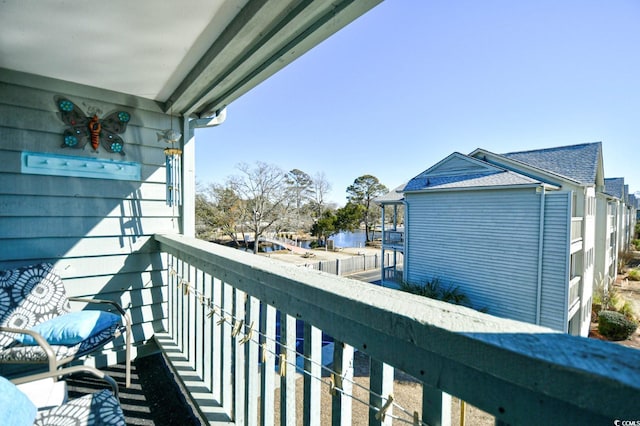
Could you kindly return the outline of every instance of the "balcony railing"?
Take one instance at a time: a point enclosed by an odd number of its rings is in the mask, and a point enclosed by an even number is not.
[[[575,303],[579,301],[580,295],[581,285],[582,276],[575,276],[571,278],[569,286],[569,303],[568,305],[570,309]]]
[[[305,425],[320,425],[321,395],[330,395],[332,424],[351,424],[354,400],[353,368],[354,350],[368,354],[371,360],[369,370],[369,424],[387,424],[395,417],[397,424],[449,424],[450,394],[491,414],[502,424],[613,424],[614,419],[638,419],[639,413],[635,401],[640,391],[640,351],[609,343],[567,335],[534,325],[498,318],[477,311],[284,263],[190,238],[158,235],[155,239],[166,256],[168,289],[166,331],[156,336],[173,360],[175,368],[203,414],[212,422],[229,420],[238,424],[274,424],[277,413],[281,424],[296,424],[297,414]],[[408,410],[393,398],[393,371],[391,365],[421,383],[422,407]],[[296,390],[296,380],[303,381],[302,392]]]
[[[394,245],[399,246],[403,245],[404,241],[404,232],[400,231],[385,230],[383,234],[383,244],[388,245]]]
[[[575,241],[580,240],[583,238],[582,231],[582,225],[583,219],[580,217],[572,217],[571,220],[571,242]]]

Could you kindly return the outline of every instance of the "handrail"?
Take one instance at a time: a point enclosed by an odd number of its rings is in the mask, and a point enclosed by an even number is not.
[[[534,325],[495,317],[466,308],[286,264],[226,247],[183,236],[155,235],[160,250],[217,279],[319,329],[335,338],[369,354],[372,358],[400,369],[433,388],[454,395],[495,416],[497,420],[513,424],[545,424],[609,422],[613,419],[634,419],[638,417],[638,408],[630,402],[640,391],[640,352],[614,344],[572,336]]]

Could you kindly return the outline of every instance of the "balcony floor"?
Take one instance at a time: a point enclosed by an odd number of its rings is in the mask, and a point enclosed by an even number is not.
[[[120,394],[120,401],[128,425],[197,425],[201,424],[193,409],[186,401],[183,393],[167,365],[163,355],[159,353],[142,358],[138,358],[132,362],[132,375],[131,386],[128,390],[124,385],[125,375],[125,368],[123,364],[100,369],[112,377],[118,382]],[[69,387],[69,397],[74,398],[105,387],[104,382],[91,376],[77,375],[66,379]]]

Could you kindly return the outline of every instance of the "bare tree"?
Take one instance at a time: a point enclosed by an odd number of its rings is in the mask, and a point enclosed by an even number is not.
[[[313,178],[312,197],[311,205],[312,209],[312,216],[317,219],[321,217],[326,207],[326,203],[325,199],[331,189],[331,185],[328,181],[324,172],[317,172]]]
[[[290,209],[288,186],[285,172],[278,167],[261,162],[256,162],[253,168],[243,162],[236,167],[242,174],[230,178],[228,185],[242,201],[241,208],[243,210],[241,215],[249,232],[253,233],[255,241],[254,246],[254,253],[258,253],[258,246],[259,238],[278,221],[286,217]]]

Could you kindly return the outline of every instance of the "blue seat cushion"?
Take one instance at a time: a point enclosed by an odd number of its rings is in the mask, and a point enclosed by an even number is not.
[[[32,327],[31,330],[36,332],[43,336],[47,342],[53,345],[74,345],[83,341],[111,327],[121,321],[121,316],[108,312],[93,310],[89,311],[82,311],[69,313],[58,316]],[[15,339],[24,345],[38,345],[33,337],[25,334],[21,334]]]
[[[3,377],[0,377],[0,413],[2,413],[2,424],[16,426],[31,426],[36,418],[37,412],[36,406],[31,402],[27,396],[23,393],[12,383]]]

